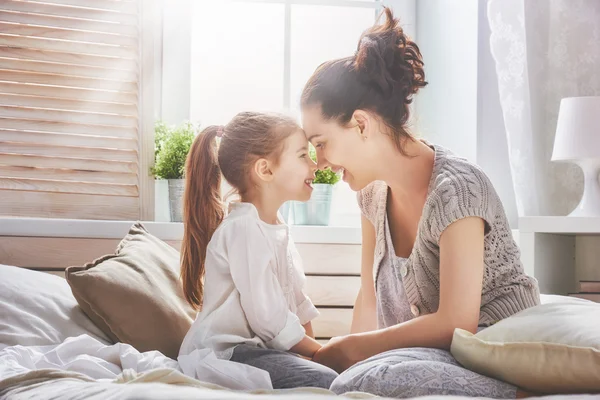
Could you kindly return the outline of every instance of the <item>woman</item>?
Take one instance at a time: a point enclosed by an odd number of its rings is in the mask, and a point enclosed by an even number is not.
[[[409,397],[438,394],[514,398],[524,394],[511,385],[462,368],[448,351],[455,327],[474,332],[526,308],[539,304],[539,292],[536,280],[526,275],[501,202],[491,183],[481,169],[441,147],[417,139],[408,131],[409,108],[413,95],[426,84],[421,54],[416,44],[406,37],[390,10],[385,9],[385,24],[374,26],[362,35],[355,56],[328,62],[319,67],[307,83],[302,96],[303,122],[306,135],[317,150],[320,169],[327,166],[343,171],[344,179],[357,194],[362,212],[362,257],[361,288],[356,300],[351,335],[334,339],[317,352],[314,359],[343,373],[333,383],[332,390],[339,393],[358,390],[390,397]]]

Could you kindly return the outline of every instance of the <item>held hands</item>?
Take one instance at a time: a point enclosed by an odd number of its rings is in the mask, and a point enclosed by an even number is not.
[[[311,360],[329,367],[339,373],[342,372],[358,362],[362,361],[368,357],[362,346],[362,337],[359,335],[346,335],[348,336],[337,337],[333,338],[316,352]]]

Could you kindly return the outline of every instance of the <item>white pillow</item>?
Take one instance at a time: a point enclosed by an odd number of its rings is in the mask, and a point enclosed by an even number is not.
[[[0,265],[0,348],[16,345],[38,346],[62,343],[65,338],[87,334],[106,344],[113,344],[110,340],[83,312],[76,301],[66,280],[50,274],[16,267]]]
[[[458,329],[454,333],[451,351],[454,357],[464,366],[474,371],[506,381],[522,388],[541,393],[563,393],[600,392],[600,304],[575,298],[546,297],[544,304],[524,310],[491,326],[474,335],[469,332]]]
[[[557,295],[541,294],[540,296],[541,304],[558,303],[579,303],[583,300],[584,301],[588,301],[578,298],[569,296]]]

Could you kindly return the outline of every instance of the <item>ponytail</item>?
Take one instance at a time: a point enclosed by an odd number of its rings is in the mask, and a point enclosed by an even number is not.
[[[216,138],[221,127],[215,126],[209,126],[200,133],[195,139],[186,160],[185,175],[186,183],[183,208],[184,226],[184,235],[181,250],[181,276],[185,298],[190,305],[199,311],[202,307],[206,252],[208,244],[213,234],[223,219],[224,211],[220,192],[221,180],[221,172],[219,166]]]

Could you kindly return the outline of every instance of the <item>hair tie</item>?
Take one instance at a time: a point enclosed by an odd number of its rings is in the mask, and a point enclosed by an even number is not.
[[[222,137],[224,132],[224,128],[223,126],[219,126],[217,130],[217,132],[216,136],[220,138]]]
[[[364,36],[360,41],[358,45],[355,54],[355,58],[361,50],[362,49],[364,48],[373,46],[375,43],[375,41],[371,38],[368,36]]]

